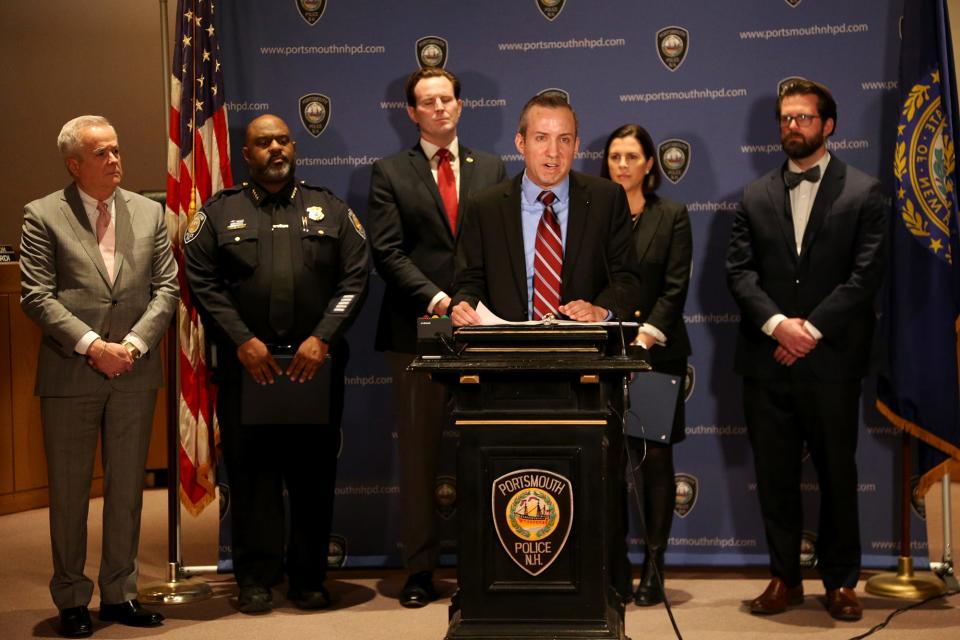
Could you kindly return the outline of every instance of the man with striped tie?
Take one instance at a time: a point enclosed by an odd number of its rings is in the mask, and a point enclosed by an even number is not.
[[[514,143],[526,162],[524,172],[470,198],[463,218],[457,250],[452,319],[456,327],[481,323],[476,307],[481,302],[502,319],[514,321],[552,317],[584,321],[601,321],[615,317],[628,318],[637,295],[636,262],[628,257],[631,251],[629,210],[623,188],[610,181],[570,170],[579,145],[577,116],[565,97],[551,91],[532,97],[523,108]]]

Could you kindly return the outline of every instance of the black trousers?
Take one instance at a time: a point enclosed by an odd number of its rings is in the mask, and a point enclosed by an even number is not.
[[[330,419],[328,424],[246,426],[241,423],[239,375],[220,376],[217,408],[223,453],[229,479],[232,552],[235,578],[239,586],[271,586],[282,582],[285,572],[292,589],[314,590],[323,585],[326,576],[343,403],[346,351],[342,348],[332,358]],[[284,488],[288,495],[289,514],[284,511]]]
[[[745,378],[743,390],[746,422],[753,450],[760,505],[770,554],[771,572],[793,587],[801,581],[800,554],[803,520],[800,482],[804,442],[808,449],[818,477],[820,493],[819,521],[816,548],[820,575],[827,590],[855,586],[859,577],[861,556],[858,508],[856,453],[860,379],[833,381],[764,380]]]

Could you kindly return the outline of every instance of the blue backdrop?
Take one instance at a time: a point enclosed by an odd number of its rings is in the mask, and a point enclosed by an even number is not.
[[[403,79],[420,64],[417,48],[461,77],[464,107],[458,134],[466,145],[501,154],[511,175],[523,170],[513,142],[520,107],[532,94],[551,87],[565,91],[580,117],[581,148],[574,168],[597,174],[607,133],[622,123],[637,122],[649,129],[672,170],[660,193],[689,205],[694,235],[693,277],[685,315],[694,349],[687,403],[687,440],[677,448],[678,506],[667,557],[670,564],[761,565],[768,563],[756,496],[751,454],[742,417],[739,380],[731,371],[738,310],[726,290],[723,265],[733,208],[743,185],[783,162],[773,110],[779,82],[797,75],[821,81],[832,89],[839,105],[837,132],[828,145],[841,158],[891,184],[889,167],[896,124],[899,0],[686,0],[493,0],[488,2],[336,0],[222,0],[216,5],[236,177],[247,175],[240,151],[245,123],[262,112],[274,113],[287,120],[298,142],[297,176],[338,193],[365,220],[371,163],[416,143],[417,132],[404,111]],[[400,566],[396,431],[391,413],[389,368],[372,346],[382,281],[374,274],[368,303],[348,336],[352,347],[330,562],[350,566]],[[859,459],[864,566],[889,567],[897,554],[897,433],[873,410],[873,378],[865,381]],[[456,513],[449,500],[455,487],[451,446],[447,469],[438,480],[438,505],[452,540]],[[805,488],[809,542],[816,528],[817,480],[809,463]],[[920,511],[914,510],[915,555],[925,552]],[[300,103],[316,103],[302,119]],[[447,445],[455,444],[456,433],[447,432]]]

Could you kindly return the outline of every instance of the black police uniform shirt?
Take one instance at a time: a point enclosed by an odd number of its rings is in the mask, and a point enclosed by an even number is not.
[[[211,198],[191,220],[184,237],[185,269],[193,299],[201,312],[208,334],[232,356],[239,345],[255,336],[268,345],[288,345],[296,349],[308,336],[315,336],[333,345],[340,338],[358,314],[367,289],[369,265],[365,231],[356,216],[345,203],[326,189],[292,181],[277,194],[271,194],[252,181],[223,190]],[[293,325],[286,335],[278,335],[268,322],[273,276],[273,240],[276,233],[288,233],[294,285]]]

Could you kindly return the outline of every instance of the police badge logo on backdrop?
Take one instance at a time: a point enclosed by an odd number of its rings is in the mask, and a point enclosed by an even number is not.
[[[329,539],[327,564],[329,568],[341,568],[346,564],[347,556],[347,540],[345,536],[335,534],[331,534]]]
[[[801,538],[800,551],[800,566],[803,568],[812,568],[816,566],[818,559],[816,549],[816,543],[817,537],[815,532],[807,530],[803,530]]]
[[[777,87],[777,96],[780,96],[788,85],[793,83],[797,81],[802,81],[807,79],[801,76],[788,76],[779,81]]]
[[[792,8],[796,8],[802,1],[803,0],[783,0]]]
[[[325,10],[327,4],[326,0],[295,0],[298,10],[302,18],[306,21],[308,25],[312,26],[318,22],[322,16]]]
[[[686,403],[691,397],[695,387],[696,376],[695,371],[695,367],[691,364],[688,363],[686,373],[683,384],[684,402]]]
[[[658,31],[656,35],[656,46],[658,55],[662,63],[671,71],[675,71],[683,63],[689,49],[689,33],[686,28],[675,26],[669,26]]]
[[[449,475],[437,475],[435,482],[435,498],[437,513],[444,519],[450,519],[456,512],[457,491],[456,486],[456,477]]]
[[[311,93],[301,97],[299,101],[299,111],[302,123],[309,133],[315,137],[319,137],[325,130],[330,121],[331,111],[331,99],[325,95],[317,93]]]
[[[571,481],[563,475],[547,470],[530,468],[517,470],[501,476],[493,481],[491,492],[492,517],[498,538],[507,554],[516,565],[531,576],[537,576],[548,568],[559,556],[565,547],[573,520],[574,505]]]
[[[552,87],[550,88],[546,88],[542,90],[537,93],[538,96],[553,96],[562,98],[567,104],[572,104],[570,100],[570,96],[569,92],[563,89],[559,88]]]
[[[535,0],[537,7],[541,13],[547,20],[552,21],[556,19],[562,11],[566,3],[566,0]]]
[[[689,143],[680,139],[670,139],[662,142],[658,148],[658,155],[663,173],[671,183],[676,184],[683,178],[689,168],[691,156],[691,147]]]
[[[695,476],[684,473],[676,473],[675,478],[676,494],[674,511],[677,516],[684,518],[692,511],[696,503],[698,495],[698,480]]]
[[[417,40],[415,47],[416,52],[417,64],[422,68],[433,67],[444,68],[448,58],[448,52],[449,48],[447,40],[438,36],[426,36]]]

